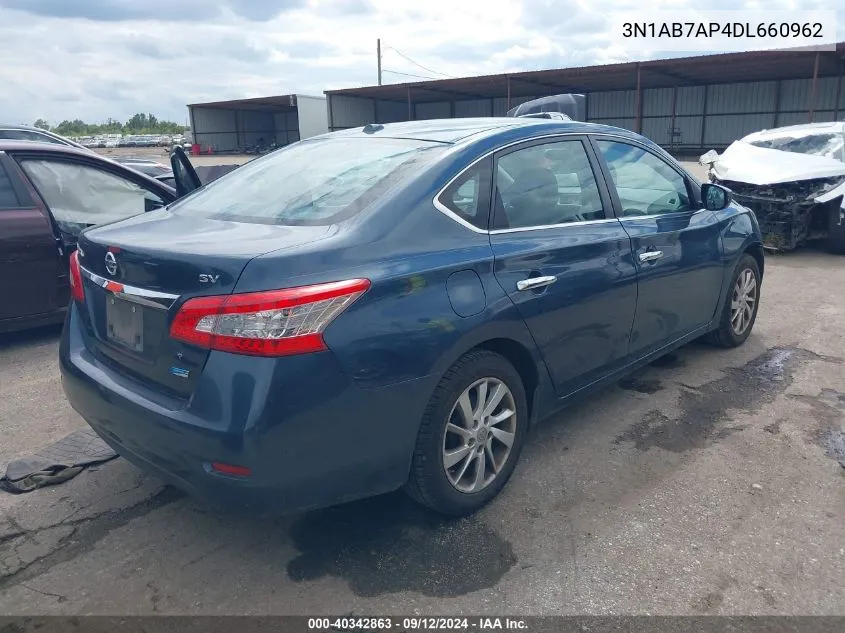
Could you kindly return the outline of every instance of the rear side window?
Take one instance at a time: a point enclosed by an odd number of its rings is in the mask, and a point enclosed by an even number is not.
[[[557,225],[606,219],[597,183],[583,143],[579,140],[562,140],[521,148],[502,156],[498,161],[496,175],[496,199],[494,223],[494,229],[510,229]]]
[[[490,193],[492,186],[492,158],[486,158],[459,175],[439,196],[437,200],[441,205],[463,220],[482,230],[487,230],[488,226],[490,203]]]
[[[391,188],[408,180],[424,165],[439,156],[448,146],[441,143],[409,139],[329,137],[297,143],[252,161],[180,200],[169,208],[175,213],[248,223],[287,225],[328,225],[355,215],[371,204]]]
[[[0,209],[11,209],[20,207],[20,202],[14,190],[10,179],[3,166],[0,163]]]

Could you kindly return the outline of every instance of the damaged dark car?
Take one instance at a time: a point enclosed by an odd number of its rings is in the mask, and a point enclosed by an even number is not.
[[[720,155],[711,150],[699,158],[702,165],[710,165],[709,180],[731,189],[737,202],[751,209],[758,219],[767,249],[777,251],[793,250],[811,240],[824,239],[831,252],[845,253],[845,132],[845,121],[791,126],[756,132],[734,142]]]

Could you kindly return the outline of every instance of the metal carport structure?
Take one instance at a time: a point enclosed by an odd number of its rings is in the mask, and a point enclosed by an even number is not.
[[[685,151],[719,148],[752,131],[798,123],[839,120],[845,113],[845,98],[842,77],[845,66],[845,42],[839,42],[832,51],[799,49],[732,53],[503,74],[362,87],[327,91],[329,128],[335,130],[368,124],[419,119],[479,116],[503,116],[511,107],[538,97],[560,93],[584,93],[587,97],[587,120],[641,132],[670,150]]]
[[[200,145],[204,152],[210,147],[215,153],[238,152],[247,146],[262,142],[266,143],[275,142],[279,147],[328,131],[326,97],[291,94],[283,95],[192,104],[188,105],[194,142]]]

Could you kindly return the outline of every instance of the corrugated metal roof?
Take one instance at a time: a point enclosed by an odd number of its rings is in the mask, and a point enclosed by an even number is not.
[[[411,99],[415,103],[460,99],[490,99],[510,94],[512,98],[529,95],[536,96],[566,92],[589,92],[636,89],[638,73],[641,88],[654,88],[793,79],[812,78],[817,54],[815,50],[794,49],[790,50],[743,52],[560,69],[531,71],[483,76],[404,83],[326,91],[326,95],[345,95],[399,101]],[[819,51],[819,77],[837,76],[845,63],[845,42],[839,42],[835,51]]]
[[[296,101],[297,95],[292,94],[290,95],[282,95],[221,101],[202,103],[189,104],[188,107],[214,108],[224,109],[243,108],[257,110],[270,110],[277,111],[281,109],[292,109],[296,108]]]

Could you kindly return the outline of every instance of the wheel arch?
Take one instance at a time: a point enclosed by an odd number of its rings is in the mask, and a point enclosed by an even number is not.
[[[537,364],[528,349],[518,341],[508,338],[493,338],[476,345],[472,350],[486,350],[498,354],[507,360],[515,369],[520,376],[525,391],[528,408],[528,419],[533,424],[538,405],[539,381],[539,375]]]
[[[762,279],[764,272],[765,261],[764,250],[762,244],[754,242],[746,246],[744,253],[752,256],[757,263],[762,281]]]

